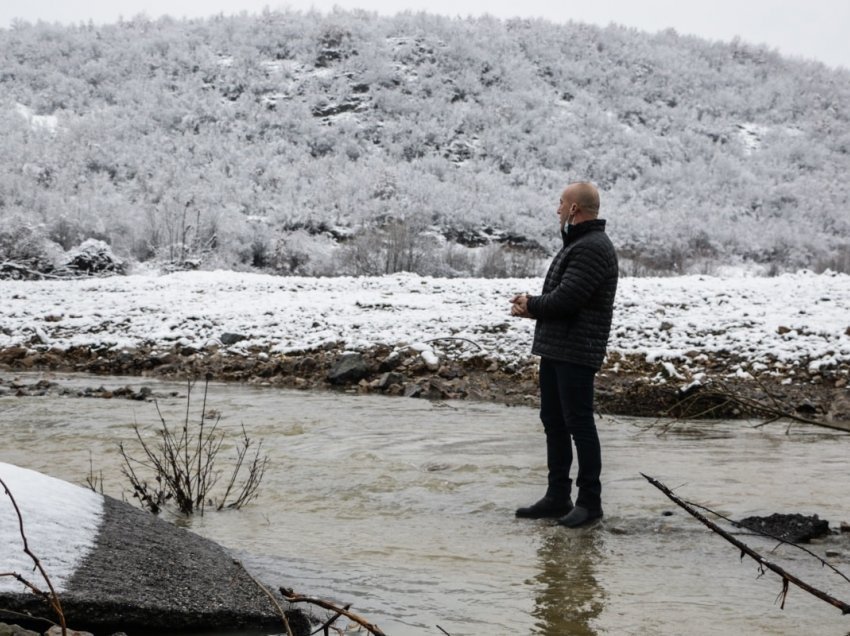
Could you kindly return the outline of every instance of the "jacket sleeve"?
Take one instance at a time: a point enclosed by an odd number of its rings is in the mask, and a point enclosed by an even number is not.
[[[570,255],[570,260],[557,286],[549,292],[530,298],[528,302],[529,313],[536,319],[552,320],[565,319],[575,314],[586,305],[593,294],[603,282],[606,272],[604,252],[597,243],[587,245],[577,245]]]

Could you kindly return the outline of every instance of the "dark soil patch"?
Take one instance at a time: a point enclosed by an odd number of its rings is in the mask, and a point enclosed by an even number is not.
[[[482,355],[465,357],[445,349],[439,365],[429,365],[416,350],[378,346],[359,352],[356,373],[340,373],[340,363],[352,363],[342,342],[307,351],[279,355],[259,346],[246,354],[232,354],[225,348],[200,349],[143,347],[130,351],[86,348],[34,350],[18,347],[0,350],[0,368],[9,371],[50,371],[157,377],[165,379],[205,378],[220,381],[244,382],[299,389],[317,389],[425,398],[435,400],[467,399],[536,407],[538,403],[537,360],[531,357],[521,363],[500,361]],[[719,355],[701,366],[702,374],[699,383],[688,377],[667,378],[664,365],[646,362],[645,356],[611,354],[597,377],[597,410],[602,414],[652,417],[776,419],[783,416],[842,426],[850,420],[850,391],[847,386],[848,368],[844,366],[815,374],[807,372],[805,362],[786,368],[780,373],[772,369],[755,377],[735,373],[743,359],[730,355]],[[26,386],[12,379],[0,380],[0,395],[34,395],[63,390],[45,381]],[[82,397],[149,399],[157,396],[128,389],[112,390],[94,388],[74,393]]]

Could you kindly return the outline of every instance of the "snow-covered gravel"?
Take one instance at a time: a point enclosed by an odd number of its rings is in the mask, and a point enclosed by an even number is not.
[[[509,298],[516,292],[540,290],[541,279],[437,279],[405,274],[374,278],[298,278],[216,271],[61,281],[0,281],[0,349],[16,346],[64,349],[75,346],[127,349],[142,345],[203,347],[217,342],[225,332],[248,337],[226,349],[239,353],[257,344],[279,353],[299,351],[342,340],[347,349],[366,348],[379,342],[393,346],[425,342],[442,337],[466,338],[480,344],[491,357],[507,361],[528,360],[534,323],[509,316]],[[642,355],[650,362],[669,362],[668,375],[695,359],[693,351],[709,355],[722,352],[744,356],[757,372],[766,364],[805,362],[811,370],[838,365],[846,366],[850,358],[850,275],[802,273],[769,278],[690,276],[667,278],[622,278],[620,284],[609,350]]]

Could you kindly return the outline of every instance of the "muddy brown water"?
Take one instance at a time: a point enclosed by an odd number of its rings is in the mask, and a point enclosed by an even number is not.
[[[760,577],[757,566],[673,504],[639,475],[644,472],[675,488],[680,495],[734,517],[777,512],[817,513],[836,527],[850,518],[849,435],[825,430],[777,423],[757,428],[750,422],[691,422],[671,424],[634,418],[601,418],[599,425],[604,454],[604,521],[589,529],[569,530],[544,521],[516,520],[513,509],[540,496],[545,478],[542,430],[534,409],[468,402],[438,403],[412,399],[294,391],[230,384],[212,384],[206,407],[222,414],[221,426],[234,436],[242,423],[253,440],[262,440],[271,462],[258,500],[244,510],[205,514],[185,523],[192,529],[229,547],[265,582],[347,604],[390,634],[514,634],[586,634],[849,633],[850,617],[793,587],[782,611],[779,606],[780,580],[770,572]],[[126,491],[117,444],[123,440],[132,446],[132,423],[152,430],[159,422],[153,403],[51,396],[21,398],[0,396],[0,459],[84,485],[91,461],[108,494],[119,497]],[[186,386],[136,378],[19,374],[26,383],[45,377],[68,387],[150,386],[157,394],[180,393],[158,401],[169,422],[183,421]],[[850,585],[802,553],[780,546],[769,558],[847,602]],[[809,547],[850,572],[850,536],[835,533]],[[767,552],[776,546],[746,535],[741,539]],[[196,420],[201,393],[193,391],[192,421]]]

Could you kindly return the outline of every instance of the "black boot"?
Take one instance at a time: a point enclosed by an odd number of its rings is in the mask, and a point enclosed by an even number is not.
[[[564,526],[574,528],[586,525],[603,516],[603,512],[601,508],[589,509],[580,505],[576,505],[569,513],[559,518],[557,523]]]
[[[562,499],[557,499],[546,495],[538,501],[530,506],[518,508],[515,513],[517,518],[529,518],[533,519],[546,518],[557,518],[568,514],[573,508],[573,504],[570,498]]]

